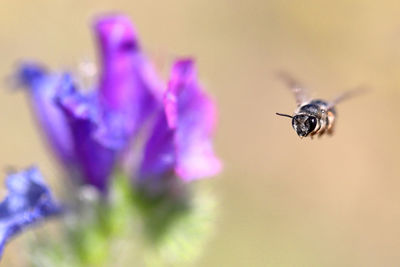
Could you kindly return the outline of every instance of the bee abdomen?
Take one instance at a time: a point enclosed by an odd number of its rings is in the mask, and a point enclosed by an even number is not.
[[[313,134],[317,134],[320,136],[321,136],[325,133],[332,134],[333,132],[335,120],[335,115],[334,110],[328,110],[327,115],[324,117],[320,119],[320,128]]]

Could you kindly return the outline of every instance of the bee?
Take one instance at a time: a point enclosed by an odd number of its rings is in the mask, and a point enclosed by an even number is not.
[[[287,117],[292,119],[292,127],[300,138],[309,136],[312,138],[316,135],[321,136],[325,134],[332,135],[334,131],[334,128],[337,115],[335,107],[337,104],[366,90],[360,87],[354,90],[347,91],[331,101],[327,101],[319,99],[311,99],[304,87],[289,75],[286,73],[279,73],[278,75],[286,84],[294,94],[296,100],[297,108],[295,111],[293,116],[281,113],[276,113],[276,115]]]

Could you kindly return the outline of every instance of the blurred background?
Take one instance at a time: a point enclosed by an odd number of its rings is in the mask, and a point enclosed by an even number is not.
[[[174,57],[180,55],[193,55],[197,59],[201,79],[207,90],[218,100],[220,116],[215,145],[226,167],[218,178],[201,182],[210,184],[219,202],[219,213],[215,233],[196,266],[400,266],[400,126],[399,122],[400,96],[400,2],[367,0],[305,1],[262,0],[144,1],[94,1],[44,0],[38,1],[2,0],[0,12],[0,77],[5,79],[0,92],[0,120],[2,125],[0,135],[0,167],[4,178],[8,166],[22,168],[33,163],[38,164],[53,188],[60,190],[57,175],[59,168],[46,148],[32,117],[24,93],[10,90],[6,79],[20,59],[36,59],[55,69],[76,69],[79,62],[96,59],[95,46],[90,26],[93,16],[110,11],[121,11],[132,18],[140,34],[143,45],[165,71]],[[369,93],[339,104],[336,134],[332,137],[310,140],[297,137],[288,119],[275,116],[275,112],[292,113],[296,107],[293,96],[274,75],[277,70],[286,70],[303,82],[316,97],[331,99],[345,90],[364,84],[371,88]],[[1,266],[24,266],[24,237],[20,236],[7,247]]]

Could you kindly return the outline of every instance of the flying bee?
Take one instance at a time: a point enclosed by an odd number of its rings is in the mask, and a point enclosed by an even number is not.
[[[321,136],[325,134],[332,135],[334,131],[336,116],[335,106],[342,101],[362,92],[365,91],[363,87],[345,92],[331,101],[327,101],[318,99],[312,99],[309,97],[305,88],[289,75],[286,73],[279,73],[279,77],[284,81],[294,94],[296,100],[297,108],[293,116],[286,114],[276,113],[276,115],[292,118],[292,127],[301,138],[309,136],[312,138],[315,135]]]

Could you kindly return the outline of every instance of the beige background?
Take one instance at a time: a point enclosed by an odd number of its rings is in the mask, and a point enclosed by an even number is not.
[[[400,266],[400,167],[399,163],[400,13],[399,1],[346,0],[328,1],[292,1],[264,0],[140,1],[2,0],[0,12],[0,78],[10,73],[16,61],[26,58],[33,58],[47,63],[54,68],[75,68],[79,61],[95,58],[94,45],[89,25],[93,15],[110,10],[121,10],[132,18],[149,53],[158,58],[158,65],[165,65],[176,55],[196,55],[203,82],[219,102],[220,120],[215,147],[225,162],[225,169],[219,178],[211,181],[220,200],[220,215],[217,232],[197,266]],[[38,163],[53,187],[57,188],[57,170],[36,129],[23,94],[11,92],[4,83],[0,92],[0,170],[12,166],[21,168],[32,163]],[[336,136],[314,140],[300,140],[292,129],[288,119],[276,117],[275,112],[293,112],[294,101],[290,93],[274,76],[274,70],[287,69],[309,86],[315,96],[330,98],[347,89],[363,84],[373,88],[369,93],[340,105]],[[22,266],[24,256],[22,250],[23,238],[19,237],[7,247],[2,266]]]

